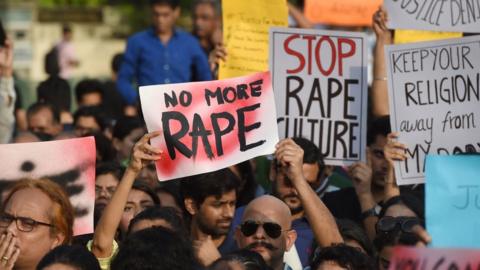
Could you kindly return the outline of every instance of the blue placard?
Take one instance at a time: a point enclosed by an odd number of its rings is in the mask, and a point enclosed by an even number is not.
[[[432,247],[480,248],[480,155],[457,156],[431,156],[427,156],[426,173],[426,220],[427,230],[432,237]]]

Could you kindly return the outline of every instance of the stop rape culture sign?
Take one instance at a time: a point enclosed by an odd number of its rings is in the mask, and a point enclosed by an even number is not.
[[[140,87],[140,95],[143,113],[149,131],[162,131],[162,135],[152,139],[152,145],[163,150],[162,159],[156,162],[157,173],[159,180],[168,180],[218,170],[261,155],[273,154],[278,138],[277,129],[275,108],[270,76],[268,71],[247,76],[224,80],[175,84],[157,85]]]
[[[367,103],[367,37],[362,33],[309,30],[282,28],[270,28],[270,68],[272,76],[277,112],[277,119],[280,137],[303,137],[310,140],[316,144],[325,158],[325,163],[331,165],[348,165],[361,160],[365,160]]]

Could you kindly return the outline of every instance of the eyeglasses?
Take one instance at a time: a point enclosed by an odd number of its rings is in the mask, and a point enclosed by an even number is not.
[[[282,230],[281,226],[279,224],[272,222],[264,222],[264,223],[251,220],[248,220],[246,221],[240,225],[240,230],[244,236],[248,237],[251,236],[257,232],[259,226],[262,226],[266,234],[271,238],[275,239],[281,236],[282,231],[289,231],[287,230]]]
[[[410,233],[414,232],[412,230],[415,225],[420,225],[421,223],[419,219],[414,217],[395,217],[385,216],[387,217],[383,217],[377,222],[376,227],[377,232],[390,232],[396,229],[396,228],[400,228],[403,232]]]
[[[15,221],[17,229],[20,231],[25,232],[30,232],[36,227],[39,225],[42,225],[50,227],[54,227],[54,225],[34,220],[34,219],[26,217],[16,217],[12,215],[5,213],[4,213],[0,215],[0,228],[5,228],[9,226],[13,221]]]

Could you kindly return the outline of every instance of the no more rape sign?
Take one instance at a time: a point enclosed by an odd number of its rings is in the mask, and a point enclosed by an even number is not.
[[[367,64],[366,35],[359,33],[322,31],[280,28],[270,28],[270,67],[272,74],[277,110],[279,131],[280,137],[303,137],[309,139],[317,145],[325,159],[326,164],[337,165],[348,165],[361,160],[365,160],[367,91]]]
[[[224,80],[214,81],[140,87],[140,96],[145,120],[149,131],[161,130],[164,134],[152,140],[153,146],[164,150],[163,158],[156,163],[158,180],[168,180],[218,170],[261,155],[274,153],[274,147],[278,140],[277,130],[273,92],[269,72],[265,72],[248,76]]]

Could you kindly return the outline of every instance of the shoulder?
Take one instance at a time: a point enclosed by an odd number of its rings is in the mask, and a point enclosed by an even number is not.
[[[132,35],[128,38],[128,42],[136,42],[142,40],[143,40],[149,36],[150,34],[151,36],[151,30],[149,29],[145,29],[145,30],[138,32]]]
[[[200,46],[199,42],[197,38],[191,34],[181,29],[176,28],[175,33],[178,37],[184,41],[185,41],[192,45],[196,45]]]

